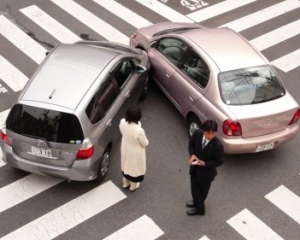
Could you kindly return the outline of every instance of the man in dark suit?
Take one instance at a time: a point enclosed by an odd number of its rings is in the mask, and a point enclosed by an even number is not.
[[[202,130],[199,129],[195,131],[189,142],[189,148],[188,146],[190,157],[189,162],[190,166],[191,190],[193,200],[186,203],[186,206],[193,209],[187,211],[188,216],[201,215],[205,215],[205,207],[204,202],[207,196],[212,182],[217,174],[216,166],[217,167],[223,164],[223,154],[224,152],[222,143],[219,141],[215,135],[218,127],[216,122],[212,120],[208,120],[203,123]]]

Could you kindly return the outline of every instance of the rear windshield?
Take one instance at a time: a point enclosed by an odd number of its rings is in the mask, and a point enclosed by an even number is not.
[[[43,139],[50,142],[67,143],[76,143],[82,142],[84,138],[82,129],[78,119],[75,115],[51,110],[28,106],[26,105],[16,104],[12,109],[7,119],[6,124],[7,129],[16,133],[22,135],[34,138]]]
[[[267,102],[281,97],[285,94],[285,90],[282,84],[276,76],[275,72],[273,70],[270,66],[260,66],[256,67],[236,70],[228,72],[224,72],[219,74],[219,84],[221,96],[224,102],[228,105],[244,105],[255,104],[263,102]]]

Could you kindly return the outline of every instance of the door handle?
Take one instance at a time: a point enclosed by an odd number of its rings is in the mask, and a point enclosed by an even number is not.
[[[166,72],[166,77],[169,78],[170,78],[170,75],[167,73]]]
[[[106,126],[110,127],[112,123],[112,119],[109,119],[107,123],[106,122]]]
[[[129,96],[130,98],[130,91],[128,91],[125,96],[128,98]]]
[[[190,101],[192,101],[193,103],[194,99],[192,96],[191,96],[189,96]]]

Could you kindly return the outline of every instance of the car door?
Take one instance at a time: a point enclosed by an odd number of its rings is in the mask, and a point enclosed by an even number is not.
[[[149,52],[149,56],[151,64],[152,70],[152,74],[155,79],[159,85],[165,92],[168,95],[171,88],[174,73],[175,73],[177,65],[181,62],[180,61],[184,56],[188,48],[186,44],[180,40],[175,38],[164,38],[159,40],[155,46]]]
[[[209,69],[207,65],[201,57],[194,51],[190,50],[186,57],[183,60],[178,67],[176,72],[174,75],[170,93],[176,105],[182,113],[184,112],[202,98],[206,91],[206,87],[208,83],[209,77]],[[197,106],[202,105],[199,102]]]

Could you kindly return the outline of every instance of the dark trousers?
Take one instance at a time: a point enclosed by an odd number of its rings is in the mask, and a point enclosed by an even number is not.
[[[191,191],[195,207],[195,208],[198,213],[205,214],[205,206],[204,202],[207,197],[211,184],[210,180],[205,182],[197,180],[195,174],[191,174]]]

